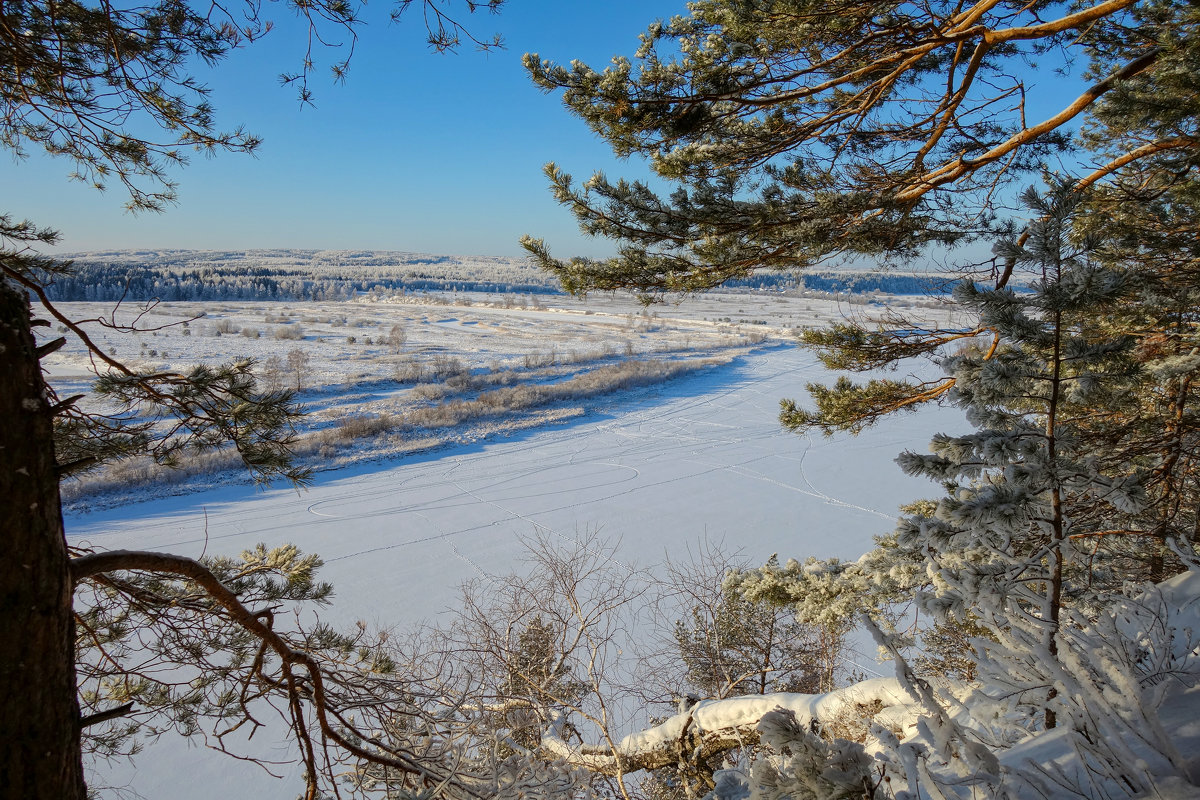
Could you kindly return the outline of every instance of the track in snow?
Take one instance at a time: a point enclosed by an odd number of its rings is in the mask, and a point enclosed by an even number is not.
[[[904,477],[891,462],[901,446],[922,448],[948,413],[935,410],[905,417],[894,426],[856,438],[812,439],[783,432],[777,422],[779,398],[803,396],[805,383],[823,376],[811,357],[785,347],[748,356],[738,365],[668,385],[661,393],[606,416],[505,439],[450,449],[393,464],[325,474],[306,492],[282,489],[259,493],[236,487],[130,506],[69,520],[70,536],[108,548],[125,547],[173,551],[189,555],[238,552],[255,544],[291,542],[326,559],[323,576],[339,589],[331,616],[343,620],[371,618],[399,623],[435,614],[457,600],[457,584],[483,573],[500,574],[520,566],[519,538],[537,531],[572,540],[593,529],[622,542],[615,558],[629,566],[659,562],[665,553],[678,553],[703,538],[719,540],[757,562],[771,555],[855,557],[870,546],[872,536],[889,530],[897,505],[929,492],[928,484]]]

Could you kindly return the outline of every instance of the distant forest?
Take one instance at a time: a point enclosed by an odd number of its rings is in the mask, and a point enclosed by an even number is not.
[[[555,294],[561,291],[554,278],[520,258],[440,256],[399,252],[275,250],[229,251],[111,251],[73,255],[75,269],[67,276],[55,276],[47,291],[52,300],[69,301],[163,300],[168,301],[241,300],[345,300],[376,291],[391,294],[416,291],[480,291],[525,294]],[[940,276],[914,273],[822,270],[802,273],[765,272],[748,279],[730,282],[725,289],[764,289],[844,294],[937,295],[945,292]]]

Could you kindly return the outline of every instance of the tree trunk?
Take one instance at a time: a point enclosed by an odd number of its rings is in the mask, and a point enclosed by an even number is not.
[[[75,684],[73,590],[60,507],[51,418],[30,323],[30,307],[23,293],[0,279],[0,498],[4,499],[3,530],[4,553],[0,561],[0,725],[0,793],[4,798],[85,800],[80,749],[80,718]]]
[[[1045,635],[1045,642],[1048,653],[1057,661],[1064,581],[1064,561],[1065,531],[1062,491],[1062,484],[1057,463],[1057,432],[1056,425],[1060,401],[1062,397],[1062,371],[1063,359],[1062,348],[1063,328],[1062,311],[1056,310],[1053,315],[1054,335],[1052,357],[1051,391],[1047,403],[1045,434],[1047,442],[1047,461],[1050,467],[1052,484],[1050,493],[1051,505],[1051,546],[1048,606],[1046,615],[1049,623]],[[1046,706],[1044,718],[1045,729],[1054,729],[1057,725],[1056,710],[1050,705]],[[1059,691],[1051,686],[1047,695],[1048,701],[1054,701]],[[1061,266],[1055,269],[1055,284],[1061,280]]]

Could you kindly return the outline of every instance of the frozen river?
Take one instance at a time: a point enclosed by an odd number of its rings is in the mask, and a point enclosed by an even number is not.
[[[856,557],[871,545],[871,537],[890,529],[897,505],[936,491],[929,483],[904,477],[892,460],[904,447],[924,449],[931,435],[955,415],[935,408],[900,418],[858,437],[799,436],[781,430],[777,418],[780,397],[803,398],[805,383],[824,377],[811,356],[789,347],[778,347],[741,359],[733,365],[676,382],[602,416],[518,436],[442,450],[402,461],[319,474],[314,485],[304,490],[233,487],[132,505],[68,519],[69,537],[102,547],[164,550],[188,555],[236,553],[257,543],[293,543],[326,559],[323,575],[337,587],[336,617],[396,622],[437,613],[456,597],[455,587],[465,579],[514,568],[518,537],[540,530],[568,540],[592,528],[621,541],[619,558],[645,566],[704,538],[721,542],[758,563],[771,555]]]
[[[270,545],[291,542],[326,559],[322,577],[336,586],[335,603],[321,615],[337,625],[361,619],[380,625],[399,625],[436,615],[456,602],[459,583],[483,574],[503,574],[519,566],[519,537],[539,531],[568,540],[596,528],[621,542],[615,557],[623,564],[649,565],[709,538],[759,564],[771,555],[856,557],[871,546],[872,536],[890,530],[898,504],[937,493],[933,485],[903,476],[892,460],[904,447],[924,450],[931,434],[942,428],[961,429],[957,412],[930,409],[893,420],[858,437],[808,437],[782,432],[777,419],[780,397],[803,398],[805,383],[825,377],[810,355],[789,347],[775,347],[744,358],[731,365],[673,383],[599,415],[575,423],[475,445],[448,448],[416,458],[322,474],[306,491],[233,487],[137,504],[68,519],[69,538],[103,547],[163,550],[189,555],[236,553],[261,541]],[[256,767],[167,738],[140,755],[135,771],[121,765],[98,782],[130,788],[146,797],[246,797],[290,799],[302,788],[297,777],[278,781]],[[270,754],[287,759],[286,745]]]

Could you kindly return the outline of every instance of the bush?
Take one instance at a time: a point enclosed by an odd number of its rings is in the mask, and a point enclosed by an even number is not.
[[[394,368],[393,375],[394,380],[401,383],[416,383],[423,380],[425,376],[424,371],[420,364],[410,357],[397,362]]]
[[[444,385],[438,384],[421,384],[411,389],[411,395],[418,400],[424,400],[434,402],[442,400],[448,394],[448,390]]]
[[[292,324],[276,327],[273,334],[275,339],[280,340],[299,340],[304,338],[304,329],[298,325]]]
[[[430,371],[433,379],[444,380],[457,375],[463,374],[466,370],[461,360],[457,357],[447,356],[443,354],[437,354],[432,360],[430,366]]]
[[[335,427],[337,440],[346,442],[386,432],[394,426],[396,420],[390,415],[384,414],[376,416],[358,415],[347,416],[338,420]]]
[[[473,388],[474,383],[471,379],[472,376],[468,373],[461,373],[450,376],[445,382],[445,386],[449,389],[457,393],[465,392]]]

